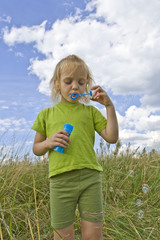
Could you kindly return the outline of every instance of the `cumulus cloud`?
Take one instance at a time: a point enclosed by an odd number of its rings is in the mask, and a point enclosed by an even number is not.
[[[152,145],[155,139],[159,141],[156,133],[159,133],[160,120],[155,111],[160,109],[159,95],[160,85],[160,70],[159,66],[160,58],[160,20],[159,16],[160,8],[160,0],[155,0],[151,1],[147,0],[132,1],[126,0],[119,1],[115,0],[92,0],[87,3],[84,11],[77,9],[76,14],[64,19],[55,21],[50,29],[46,30],[47,20],[40,25],[28,27],[24,26],[20,27],[5,28],[3,31],[3,38],[6,44],[13,46],[18,43],[33,43],[38,52],[44,55],[44,60],[37,57],[30,60],[30,64],[29,71],[40,79],[39,92],[49,95],[49,82],[56,64],[61,58],[69,54],[77,54],[85,60],[93,73],[96,83],[102,85],[107,89],[110,89],[114,95],[140,95],[140,107],[133,106],[129,107],[124,116],[118,115],[121,128],[121,138],[124,140],[138,141]]]
[[[123,115],[121,115],[117,110],[116,112],[118,120],[119,126],[119,136],[120,140],[123,144],[123,148],[126,149],[128,143],[132,143],[132,151],[136,150],[136,148],[140,148],[138,149],[141,150],[145,147],[149,147],[147,148],[152,149],[154,148],[158,150],[160,145],[159,137],[160,135],[160,115],[156,114],[154,110],[155,109],[139,107],[132,105],[125,111]],[[106,116],[106,108],[101,108],[100,110],[103,115]],[[96,108],[98,105],[95,103]]]
[[[115,69],[115,75],[112,79],[111,85],[113,92],[121,94],[132,93],[145,94],[145,101],[149,94],[155,95],[160,88],[160,80],[159,82],[160,74],[159,64],[160,56],[160,17],[159,19],[160,3],[158,0],[150,1],[141,0],[134,3],[128,0],[126,1],[119,1],[115,0],[111,1],[101,0],[91,0],[85,8],[89,11],[96,10],[92,17],[96,18],[104,16],[103,17],[108,24],[112,24],[117,27],[116,36],[116,41],[114,38],[112,42],[112,47],[110,51],[111,55],[111,61],[116,62],[111,64],[111,70]],[[152,11],[155,14],[151,14]],[[113,76],[112,72],[110,76]],[[145,104],[144,99],[143,102]]]
[[[45,27],[46,21],[43,22],[43,23],[37,26],[27,27],[28,26],[23,26],[19,28],[15,27],[12,27],[11,32],[8,27],[5,27],[3,30],[3,37],[4,41],[7,45],[12,46],[17,43],[26,43],[37,42],[41,41],[44,36],[45,31]]]
[[[152,112],[150,108],[143,108],[134,106],[130,106],[127,110],[124,115],[125,116],[120,115],[117,111],[117,115],[120,129],[120,138],[122,142],[130,142],[141,148],[145,147],[146,146],[152,148],[158,148],[159,146],[160,126],[160,116]]]

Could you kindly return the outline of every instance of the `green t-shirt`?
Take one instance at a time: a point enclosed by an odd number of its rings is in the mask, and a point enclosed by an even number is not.
[[[70,136],[70,140],[69,147],[65,148],[64,153],[60,153],[53,150],[49,150],[49,177],[65,172],[70,171],[76,169],[82,169],[84,168],[95,169],[102,172],[102,166],[98,163],[94,149],[95,133],[96,130],[99,135],[106,126],[107,121],[105,117],[95,107],[78,103],[60,102],[52,107],[44,109],[39,113],[32,127],[32,129],[42,134],[47,138],[49,138],[58,131],[63,128],[65,122],[74,126],[73,130]]]

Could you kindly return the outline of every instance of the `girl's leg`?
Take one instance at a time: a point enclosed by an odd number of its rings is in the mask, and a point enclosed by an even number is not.
[[[102,231],[102,223],[100,222],[89,222],[87,221],[83,220],[81,221],[82,223],[82,228],[81,226],[82,236],[82,240],[103,240]]]
[[[61,229],[57,229],[56,231],[60,234],[58,235],[55,231],[54,234],[54,240],[62,240],[60,239],[69,240],[74,240],[74,226],[73,224],[68,227]]]
[[[94,170],[86,169],[88,170],[83,171],[84,181],[81,183],[83,183],[82,187],[83,191],[80,196],[79,199],[78,206],[82,223],[82,240],[101,240],[103,239],[102,235],[102,231],[103,211],[103,207],[102,190],[102,186],[101,175],[98,171]]]

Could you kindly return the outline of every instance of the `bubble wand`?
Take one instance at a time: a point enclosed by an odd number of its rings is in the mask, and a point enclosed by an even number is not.
[[[77,99],[77,97],[81,97],[85,95],[90,95],[92,98],[93,94],[91,90],[89,93],[83,94],[79,93],[81,94],[73,93],[72,93],[70,97],[72,97],[70,98],[74,100]]]

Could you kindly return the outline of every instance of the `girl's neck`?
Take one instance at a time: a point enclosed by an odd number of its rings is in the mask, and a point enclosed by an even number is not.
[[[62,104],[75,105],[81,104],[77,101],[75,102],[73,102],[61,101],[58,103]]]

